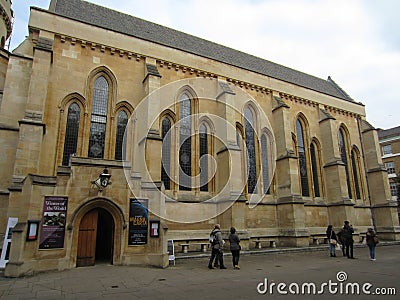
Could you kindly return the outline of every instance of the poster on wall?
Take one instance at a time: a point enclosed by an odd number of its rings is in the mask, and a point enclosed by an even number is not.
[[[140,245],[147,244],[148,228],[148,199],[131,199],[130,204],[129,226],[129,230],[128,245]]]
[[[43,215],[41,225],[41,229],[40,242],[39,249],[55,249],[64,247],[64,242],[67,208],[68,197],[62,196],[45,196],[44,200]]]

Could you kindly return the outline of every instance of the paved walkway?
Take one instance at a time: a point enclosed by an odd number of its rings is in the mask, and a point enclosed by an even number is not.
[[[100,264],[93,267],[77,268],[66,271],[42,273],[34,276],[15,279],[0,277],[0,300],[20,299],[181,299],[220,299],[266,299],[271,298],[288,299],[320,299],[321,295],[281,295],[277,290],[278,283],[285,283],[284,291],[289,292],[289,284],[294,291],[297,283],[301,291],[302,284],[315,284],[317,289],[324,288],[323,299],[366,299],[366,295],[351,296],[342,294],[339,289],[341,284],[345,292],[344,284],[351,283],[360,285],[371,282],[370,292],[374,292],[377,288],[395,288],[397,296],[368,296],[368,299],[397,299],[400,292],[400,244],[377,246],[377,259],[374,263],[368,259],[368,249],[364,246],[355,249],[356,259],[352,260],[339,255],[335,258],[329,257],[327,248],[320,247],[320,251],[291,252],[283,250],[272,253],[261,253],[257,255],[242,255],[240,259],[241,270],[233,270],[230,256],[225,257],[226,270],[215,269],[210,271],[207,267],[208,257],[186,259],[178,259],[175,266],[165,269]],[[336,295],[329,294],[328,282],[333,284],[332,289],[338,288]],[[265,286],[269,287],[265,295],[257,292],[257,287],[261,282],[260,290],[265,290]],[[338,281],[347,276],[347,281]],[[275,284],[271,293],[271,283]],[[308,285],[304,285],[306,294]],[[394,291],[386,289],[386,293]]]

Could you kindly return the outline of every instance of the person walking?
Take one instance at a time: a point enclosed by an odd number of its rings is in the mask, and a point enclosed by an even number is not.
[[[327,238],[328,238],[330,255],[332,257],[336,257],[336,255],[335,248],[338,242],[337,239],[337,237],[332,227],[333,227],[332,225],[328,225],[326,232]]]
[[[345,221],[344,223],[343,230],[343,238],[345,243],[346,251],[346,255],[348,259],[354,259],[353,252],[353,243],[354,245],[353,235],[354,231],[352,225],[350,225],[349,221]]]
[[[214,269],[213,264],[212,266],[215,257],[217,256],[219,261],[219,265],[220,269],[226,269],[223,262],[223,245],[224,243],[220,229],[220,225],[216,223],[213,230],[210,235],[210,240],[212,249],[212,253],[209,261],[208,268],[210,269]]]
[[[375,261],[375,248],[378,241],[375,231],[374,232],[373,228],[368,228],[367,232],[366,233],[366,243],[369,249],[370,256],[370,260],[373,261]]]
[[[230,230],[229,240],[230,244],[230,250],[232,254],[232,261],[234,269],[240,269],[239,265],[239,259],[241,247],[239,243],[240,243],[240,240],[237,234],[236,233],[236,229],[233,227],[231,227]]]

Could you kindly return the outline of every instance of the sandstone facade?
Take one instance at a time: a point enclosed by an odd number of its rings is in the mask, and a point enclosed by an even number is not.
[[[246,54],[82,1],[58,1],[51,2],[49,10],[32,8],[29,25],[29,37],[12,53],[5,52],[2,59],[4,90],[0,109],[0,152],[0,233],[5,234],[8,217],[17,217],[19,222],[13,230],[12,245],[5,275],[16,276],[38,271],[76,267],[83,221],[94,210],[108,229],[95,228],[111,240],[107,260],[116,265],[148,264],[164,267],[168,265],[167,240],[205,242],[213,225],[219,222],[226,233],[234,225],[242,239],[244,248],[252,248],[256,238],[273,239],[278,246],[307,246],[313,234],[323,236],[328,223],[339,229],[345,220],[350,220],[358,233],[364,233],[368,227],[375,226],[381,239],[399,240],[399,226],[395,204],[391,199],[386,170],[382,164],[376,130],[366,121],[364,106],[350,98],[331,78],[324,80],[253,57]],[[45,196],[62,196],[68,199],[63,248],[40,249],[39,240],[27,241],[28,223],[37,220],[42,231]],[[148,221],[159,221],[159,237],[149,237],[144,245],[129,245],[132,199],[148,200]],[[101,188],[94,183],[106,168],[111,176],[111,184]],[[139,23],[143,32],[133,30]]]

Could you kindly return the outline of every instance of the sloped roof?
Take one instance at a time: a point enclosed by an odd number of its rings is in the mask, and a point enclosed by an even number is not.
[[[297,85],[329,95],[346,101],[355,102],[352,98],[330,78],[326,80],[280,65],[258,57],[197,37],[166,27],[101,6],[81,0],[52,0],[50,7],[53,12],[64,17],[138,38],[187,52],[231,65]]]
[[[382,139],[392,137],[400,136],[400,126],[398,126],[396,127],[384,130],[383,129],[379,129],[378,131],[378,135],[379,139]]]

